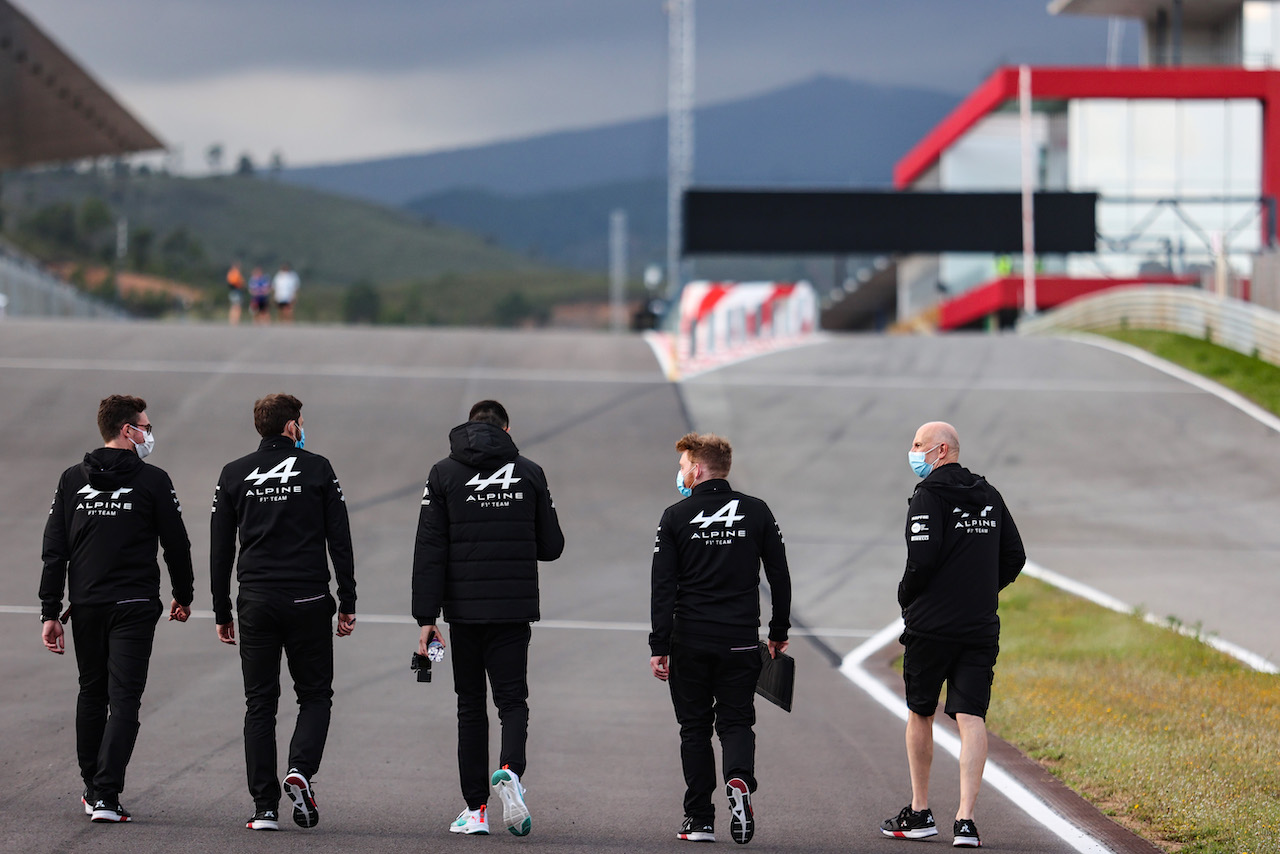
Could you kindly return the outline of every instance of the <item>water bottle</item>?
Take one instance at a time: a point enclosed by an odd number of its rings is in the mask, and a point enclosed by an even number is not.
[[[443,660],[445,647],[441,641],[434,636],[428,645],[427,656],[430,661],[437,664]]]

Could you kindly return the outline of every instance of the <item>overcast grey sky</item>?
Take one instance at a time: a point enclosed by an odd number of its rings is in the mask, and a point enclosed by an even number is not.
[[[665,110],[667,25],[662,0],[164,0],[12,0],[171,146],[181,147],[186,172],[204,171],[204,152],[212,142],[222,143],[230,161],[245,151],[261,164],[277,149],[291,166],[438,150],[652,115]],[[1106,20],[1049,16],[1045,0],[696,0],[697,103],[706,104],[773,89],[819,74],[964,94],[1002,63],[1101,64],[1106,57]],[[1128,43],[1137,43],[1137,23],[1128,23]]]

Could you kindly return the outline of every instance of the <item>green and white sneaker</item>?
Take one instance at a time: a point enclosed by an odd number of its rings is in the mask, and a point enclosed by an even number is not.
[[[478,809],[474,810],[467,808],[463,810],[450,826],[449,831],[455,833],[489,835],[489,826],[487,816],[487,805],[481,805]]]
[[[524,800],[525,789],[520,782],[518,775],[506,765],[491,775],[491,787],[502,802],[504,822],[511,834],[518,836],[525,836],[529,834],[532,826],[530,813]]]

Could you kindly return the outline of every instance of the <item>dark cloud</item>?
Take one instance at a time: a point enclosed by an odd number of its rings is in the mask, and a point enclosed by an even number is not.
[[[667,22],[661,0],[235,0],[15,0],[20,7],[171,142],[194,152],[215,141],[260,152],[283,145],[297,163],[471,144],[514,136],[652,115],[665,109]],[[696,0],[696,101],[706,104],[777,88],[819,74],[964,94],[1000,63],[1097,64],[1106,59],[1106,20],[1051,16],[1042,0]],[[1137,25],[1129,25],[1130,57],[1136,51]]]

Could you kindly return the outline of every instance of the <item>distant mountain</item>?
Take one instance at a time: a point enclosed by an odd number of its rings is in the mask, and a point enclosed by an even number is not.
[[[638,273],[646,263],[661,261],[665,256],[666,224],[666,180],[652,180],[600,185],[586,188],[515,196],[502,195],[488,190],[451,190],[410,201],[405,207],[420,216],[480,235],[487,241],[531,257],[564,266],[601,271],[607,268],[609,216],[616,208],[628,212],[629,253],[633,273]]]
[[[773,92],[697,109],[695,117],[695,183],[699,185],[763,185],[884,186],[890,182],[893,163],[957,103],[954,95],[927,90],[866,84],[835,77],[818,77]],[[666,115],[601,127],[556,133],[464,149],[359,162],[284,170],[284,181],[395,206],[452,190],[480,190],[507,196],[562,192],[603,185],[619,185],[662,179],[666,172]]]

